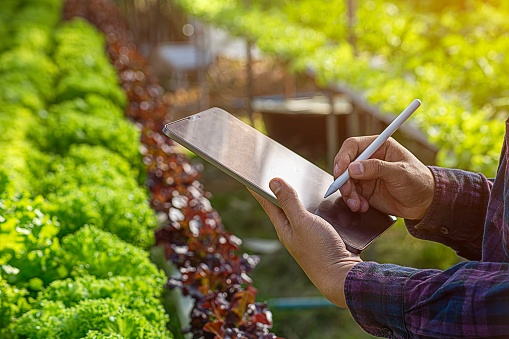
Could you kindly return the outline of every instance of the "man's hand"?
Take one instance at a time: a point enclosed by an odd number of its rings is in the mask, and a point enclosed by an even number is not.
[[[270,187],[276,196],[281,208],[254,192],[250,191],[262,206],[274,225],[280,240],[310,279],[325,297],[338,306],[343,308],[347,308],[344,292],[344,283],[348,272],[357,263],[361,262],[360,258],[346,250],[344,242],[330,224],[321,218],[307,211],[300,201],[294,189],[281,179],[273,179],[270,183]]]
[[[336,178],[348,168],[351,177],[340,189],[343,198],[352,211],[366,211],[370,205],[383,212],[404,218],[416,220],[423,218],[432,201],[434,193],[434,179],[431,171],[412,154],[392,138],[385,142],[373,155],[370,159],[353,163],[359,154],[363,152],[376,137],[374,136],[349,138],[345,141],[334,160],[334,177]]]

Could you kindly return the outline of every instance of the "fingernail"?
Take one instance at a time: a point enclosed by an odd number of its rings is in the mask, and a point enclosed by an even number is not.
[[[350,199],[348,199],[347,202],[348,205],[351,209],[355,209],[357,204],[356,200],[352,198]]]
[[[358,162],[354,162],[350,164],[349,169],[349,173],[355,175],[362,175],[364,172],[364,167],[362,163]]]
[[[277,180],[272,180],[269,184],[270,189],[271,189],[274,194],[278,194],[281,188],[281,185],[279,181]]]
[[[334,167],[334,175],[335,177],[339,176],[339,167],[336,163]]]

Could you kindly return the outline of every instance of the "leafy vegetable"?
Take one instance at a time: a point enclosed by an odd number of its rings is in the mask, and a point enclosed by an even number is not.
[[[42,308],[46,301],[57,301],[61,302],[68,308],[76,305],[85,300],[110,298],[120,302],[128,308],[137,311],[153,324],[160,328],[164,328],[168,320],[159,299],[162,288],[161,282],[165,279],[162,274],[155,279],[147,277],[139,278],[141,277],[116,276],[105,279],[98,279],[92,276],[88,276],[80,277],[75,280],[69,279],[56,281],[52,283],[44,290],[39,293],[35,304]]]
[[[44,109],[44,102],[40,95],[40,93],[33,83],[25,81],[25,78],[22,73],[17,72],[0,77],[0,87],[3,89],[0,93],[0,102],[2,102],[24,106],[34,111],[38,111]]]
[[[2,157],[0,157],[0,176],[3,178],[0,182],[0,187],[3,193],[10,189],[15,192],[27,192],[31,190],[36,182],[43,176],[51,158],[35,149],[31,143],[25,140],[14,139],[12,142],[0,142],[0,146],[2,150]]]
[[[140,191],[139,183],[135,179],[140,175],[126,160],[126,159],[102,146],[92,146],[85,144],[73,144],[70,148],[66,156],[56,156],[48,168],[45,176],[38,185],[38,191],[42,194],[48,194],[59,190],[66,185],[72,184],[78,187],[89,186],[98,186],[107,187],[124,191]]]
[[[49,114],[59,114],[59,112],[75,112],[84,115],[92,115],[101,118],[113,120],[123,120],[125,119],[123,110],[111,100],[100,95],[91,93],[88,93],[83,96],[68,101],[64,101],[60,103],[51,105]]]
[[[57,216],[62,225],[60,236],[76,231],[84,225],[89,224],[113,233],[125,241],[147,249],[154,241],[153,231],[157,224],[154,212],[148,204],[146,192],[142,189],[114,188],[90,184],[80,187],[74,184],[62,185],[58,192],[49,194],[47,198],[50,203],[49,209],[53,215]]]
[[[118,85],[117,75],[115,70],[107,58],[103,51],[105,41],[103,36],[94,28],[83,20],[77,19],[63,25],[59,28],[55,35],[56,44],[55,61],[60,65],[61,79],[57,87],[57,101],[62,101],[71,99],[93,93],[101,95],[113,101],[121,107],[125,106],[125,94]]]
[[[27,294],[26,290],[21,289],[11,286],[0,276],[0,337],[5,338],[9,338],[8,333],[11,333],[9,328],[14,318],[15,318],[28,308],[28,304],[25,298]]]
[[[42,149],[49,152],[53,152],[59,154],[65,154],[69,149],[72,144],[79,144],[100,145],[118,153],[126,159],[134,166],[141,166],[141,155],[138,147],[140,136],[140,132],[131,122],[117,119],[107,119],[94,116],[81,114],[77,112],[67,111],[56,112],[50,108],[51,113],[41,123],[45,128],[41,134],[37,135],[38,140]]]
[[[112,83],[104,79],[104,75],[97,73],[76,73],[62,78],[56,88],[56,101],[59,102],[85,96],[87,94],[97,94],[109,99],[120,105],[123,105],[125,100],[125,96],[121,89],[116,86],[112,86]]]
[[[13,83],[21,82],[25,87],[29,81],[43,98],[50,98],[54,90],[54,81],[57,71],[56,67],[44,53],[37,53],[25,47],[14,49],[4,53],[0,57],[0,78],[4,81],[10,78]]]
[[[89,339],[124,339],[124,337],[117,333],[107,333],[93,330],[89,330],[91,331],[88,331],[86,336],[82,338]]]
[[[57,235],[59,231],[59,223],[52,217],[44,213],[44,200],[40,197],[33,200],[23,196],[11,194],[0,198],[0,236],[2,240],[0,244],[0,271],[3,277],[11,284],[23,286],[35,291],[40,290],[43,286],[56,279],[66,277],[68,273],[61,259],[61,251]]]
[[[142,279],[146,278],[155,279],[161,279],[161,273],[150,260],[148,252],[140,248],[122,241],[117,236],[94,227],[90,226],[85,226],[75,233],[68,235],[62,239],[62,249],[66,251],[67,260],[66,264],[70,271],[72,276],[82,276],[90,274],[100,278],[108,278],[117,275],[135,277]]]
[[[184,155],[177,152],[174,144],[160,133],[169,108],[164,104],[160,87],[152,82],[143,59],[132,45],[128,33],[122,25],[114,9],[101,0],[93,0],[86,3],[70,1],[66,13],[70,16],[78,7],[80,15],[87,12],[87,17],[108,33],[109,51],[130,101],[127,114],[143,125],[142,135],[144,162],[148,169],[148,183],[152,193],[152,206],[158,211],[164,226],[156,232],[158,244],[164,249],[167,259],[178,267],[183,279],[169,279],[168,287],[178,287],[196,299],[191,331],[196,337],[212,338],[216,337],[276,338],[269,331],[272,324],[269,313],[264,304],[254,302],[255,290],[247,273],[257,264],[257,258],[238,253],[241,240],[226,232],[216,211],[211,206],[198,180],[200,174]],[[111,13],[99,16],[94,13]]]
[[[17,322],[14,327],[15,332],[21,337],[38,338],[81,338],[87,336],[90,331],[100,331],[110,337],[119,337],[115,335],[127,338],[173,338],[164,328],[160,328],[149,322],[140,312],[128,308],[125,304],[110,298],[104,299],[92,299],[84,300],[73,306],[67,308],[60,302],[47,301],[41,304],[41,308],[31,310],[23,315]]]
[[[103,81],[109,82],[111,84],[118,84],[116,71],[109,61],[104,51],[105,39],[103,35],[97,31],[94,27],[84,20],[77,19],[64,23],[59,27],[55,33],[56,48],[54,57],[56,63],[60,65],[60,71],[63,77],[79,74],[87,73],[100,75]],[[118,103],[122,107],[125,100]]]
[[[154,242],[155,215],[148,203],[147,193],[141,185],[145,177],[139,149],[140,132],[133,124],[124,120],[122,110],[125,103],[125,95],[117,82],[117,74],[104,52],[104,37],[85,21],[64,24],[55,32],[55,26],[60,20],[61,0],[14,0],[2,5],[0,36],[9,40],[0,42],[0,52],[5,46],[11,49],[0,55],[0,145],[3,153],[0,162],[0,310],[0,338],[172,338],[166,329],[167,317],[159,299],[165,276],[150,260],[148,251],[121,241],[117,236],[88,225],[94,224],[146,249]],[[35,197],[29,193],[42,194]]]

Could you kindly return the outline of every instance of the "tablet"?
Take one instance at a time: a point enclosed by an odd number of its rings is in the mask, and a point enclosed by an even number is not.
[[[275,204],[279,206],[277,199],[269,187],[270,180],[276,177],[282,178],[295,189],[301,202],[307,210],[327,220],[338,232],[351,252],[360,253],[395,222],[396,218],[380,212],[372,208],[365,212],[352,212],[343,201],[339,191],[325,199],[323,197],[333,180],[333,176],[299,155],[260,132],[224,110],[217,108],[212,108],[165,125],[163,132],[171,138],[205,160],[216,166],[227,174]]]

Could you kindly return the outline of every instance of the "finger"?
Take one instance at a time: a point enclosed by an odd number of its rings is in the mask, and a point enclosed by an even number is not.
[[[346,181],[346,183],[342,186],[341,186],[339,190],[341,194],[344,199],[349,197],[352,193],[352,187],[354,186],[351,179],[350,179]],[[345,201],[346,203],[346,200]]]
[[[359,195],[360,201],[360,206],[359,211],[362,212],[366,212],[369,208],[369,203],[367,199],[361,195]]]
[[[285,247],[291,243],[291,236],[292,232],[290,223],[283,210],[268,200],[257,193],[253,191],[249,188],[247,188],[250,193],[254,196],[266,213],[274,226],[278,237]]]
[[[399,163],[389,162],[377,159],[367,159],[369,160],[358,161],[351,163],[348,168],[350,176],[355,179],[370,180],[378,179],[385,180],[407,174],[407,170],[405,168],[404,163]]]
[[[340,175],[347,169],[349,164],[356,159],[359,154],[372,143],[376,136],[365,136],[361,137],[353,137],[346,139],[343,143],[334,160],[334,177],[336,178]]]
[[[345,203],[349,206],[352,211],[356,212],[360,210],[361,206],[361,199],[356,186],[353,181],[354,180],[349,179],[340,189],[340,191],[342,195],[342,197]]]
[[[361,197],[359,193],[358,193],[356,189],[352,189],[352,194],[347,198],[346,202],[347,204],[353,212],[357,212],[360,210],[361,206]]]
[[[249,188],[247,188],[248,190],[255,198],[259,203],[271,220],[273,224],[284,224],[288,221],[286,216],[282,209],[277,206],[268,200],[257,193],[253,191]]]
[[[270,181],[269,186],[275,195],[281,207],[289,221],[292,226],[295,227],[301,224],[303,219],[308,217],[308,213],[300,201],[297,194],[295,190],[283,180],[279,178],[275,178]]]

